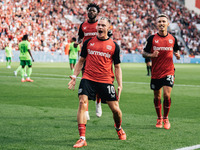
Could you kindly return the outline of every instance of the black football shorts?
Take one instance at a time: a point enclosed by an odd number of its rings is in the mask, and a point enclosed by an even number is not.
[[[84,79],[82,79],[79,86],[78,95],[87,95],[89,100],[96,100],[96,95],[98,94],[101,99],[102,104],[103,103],[106,103],[106,101],[117,101],[117,94],[115,88],[113,84],[102,83],[96,82],[90,80]]]
[[[166,86],[173,87],[174,83],[174,76],[173,75],[169,75],[164,78],[158,79],[151,79],[150,88],[153,90],[159,90],[161,87]]]
[[[151,62],[151,58],[145,58],[145,63]]]

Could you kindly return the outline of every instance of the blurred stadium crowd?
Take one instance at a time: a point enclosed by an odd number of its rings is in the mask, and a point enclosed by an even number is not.
[[[9,38],[12,39],[12,45],[14,49],[18,50],[18,44],[24,34],[28,34],[30,42],[32,46],[32,50],[39,51],[57,51],[61,53],[64,52],[65,46],[74,35],[77,35],[79,25],[72,22],[65,16],[72,15],[79,19],[82,23],[87,17],[87,13],[86,8],[89,2],[94,2],[100,5],[101,11],[99,16],[106,16],[110,18],[112,23],[113,39],[117,41],[124,53],[141,53],[147,37],[152,34],[156,33],[155,18],[159,13],[164,13],[168,15],[172,23],[176,22],[181,30],[181,37],[185,43],[179,41],[179,46],[180,44],[182,54],[187,54],[186,48],[189,49],[190,55],[200,55],[200,31],[197,30],[195,24],[200,24],[200,15],[196,14],[192,11],[187,10],[184,6],[172,0],[146,0],[142,1],[138,0],[4,0],[0,2],[0,19],[1,23],[0,28],[0,49],[3,49]]]

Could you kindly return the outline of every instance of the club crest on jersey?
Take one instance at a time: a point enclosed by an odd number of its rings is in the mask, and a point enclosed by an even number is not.
[[[90,43],[90,46],[94,46],[95,43]]]
[[[160,40],[155,40],[155,43],[158,43],[159,41]]]
[[[172,44],[173,42],[173,40],[171,39],[169,39],[169,43]]]
[[[106,49],[111,50],[112,48],[112,46],[108,45],[107,44]]]

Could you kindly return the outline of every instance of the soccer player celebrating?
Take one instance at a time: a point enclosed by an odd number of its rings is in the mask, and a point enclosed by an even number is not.
[[[32,82],[34,81],[30,79],[30,78],[32,71],[32,61],[35,62],[34,61],[34,60],[31,53],[30,48],[31,50],[30,43],[28,41],[28,35],[24,35],[22,39],[22,42],[19,43],[20,57],[19,55],[20,59],[20,65],[22,66],[21,73],[21,82]],[[24,68],[26,64],[28,67],[27,72],[27,76],[26,81],[24,78],[25,72]],[[31,57],[32,59],[32,60],[31,62]]]
[[[71,77],[71,81],[67,84],[69,89],[74,89],[76,82],[76,78],[79,74],[85,61],[86,61],[84,73],[80,83],[78,92],[79,98],[79,106],[77,115],[78,127],[80,138],[73,147],[77,148],[87,146],[85,135],[86,129],[86,125],[87,121],[85,112],[87,107],[88,100],[95,100],[97,94],[100,96],[102,103],[107,103],[111,110],[113,114],[113,118],[115,123],[115,127],[120,140],[126,140],[126,134],[121,126],[122,120],[122,113],[119,107],[119,101],[122,89],[122,73],[120,65],[120,49],[118,45],[110,38],[109,38],[107,34],[110,27],[110,21],[107,17],[103,17],[99,19],[97,26],[97,36],[87,40],[84,42],[78,63],[76,64],[74,73]],[[118,85],[118,97],[113,84],[114,76],[112,66],[113,62],[115,69],[115,74]]]
[[[174,76],[175,70],[173,62],[173,53],[177,59],[180,59],[179,48],[179,47],[177,43],[177,39],[175,37],[168,33],[167,29],[169,25],[169,21],[167,16],[164,14],[160,14],[157,18],[156,22],[157,22],[158,33],[154,35],[152,35],[147,39],[147,43],[144,49],[143,56],[144,57],[150,57],[152,60],[151,85],[150,83],[151,88],[154,92],[154,103],[157,115],[157,122],[156,127],[158,128],[162,128],[162,122],[164,122],[164,128],[166,129],[170,129],[170,123],[168,119],[168,115],[170,110],[171,102],[171,93],[174,82]],[[163,104],[164,114],[162,117],[161,97],[162,89],[163,87],[163,94],[164,100]]]
[[[78,38],[77,43],[80,44],[83,40],[83,43],[88,39],[93,37],[97,35],[97,28],[96,30],[97,22],[97,15],[99,14],[100,10],[99,6],[94,3],[91,3],[87,6],[87,10],[88,20],[87,20],[80,25],[78,34]],[[101,102],[101,100],[97,94],[96,107],[96,113],[97,117],[101,117],[102,113]],[[87,120],[90,120],[90,118],[88,110],[88,105],[87,107],[86,114]],[[84,69],[85,65],[84,63],[82,70],[82,73],[84,73]]]
[[[80,52],[80,48],[79,44],[75,43],[76,42],[76,38],[74,36],[71,41],[70,47],[69,50],[69,59],[70,67],[72,71],[72,75],[74,72],[74,66],[75,66],[78,54],[79,50]]]

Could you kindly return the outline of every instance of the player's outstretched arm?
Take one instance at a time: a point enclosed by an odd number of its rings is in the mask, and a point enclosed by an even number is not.
[[[120,98],[122,90],[122,71],[120,65],[121,64],[115,64],[115,74],[118,85],[118,90],[117,88],[118,92],[118,100],[120,100]]]
[[[74,70],[74,74],[70,76],[71,79],[69,83],[68,84],[68,89],[71,89],[69,90],[73,89],[74,90],[76,82],[76,78],[79,74],[82,68],[85,61],[85,58],[84,57],[80,57],[79,61],[78,62],[75,66]]]

